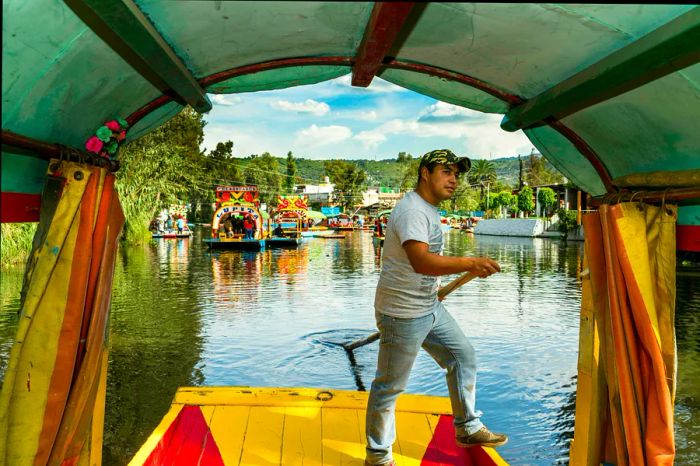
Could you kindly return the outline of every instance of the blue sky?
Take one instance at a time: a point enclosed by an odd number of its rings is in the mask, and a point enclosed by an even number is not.
[[[272,91],[223,95],[209,95],[214,107],[206,116],[203,148],[212,149],[219,142],[230,140],[234,142],[233,154],[240,157],[268,152],[276,156],[285,156],[290,149],[297,158],[320,159],[340,158],[345,159],[376,159],[395,158],[401,150],[417,156],[437,148],[449,148],[459,155],[466,155],[479,160],[529,154],[533,146],[522,132],[511,133],[500,130],[501,115],[482,113],[444,103],[376,78],[368,88],[355,88],[350,85],[350,74],[336,79],[317,84]]]

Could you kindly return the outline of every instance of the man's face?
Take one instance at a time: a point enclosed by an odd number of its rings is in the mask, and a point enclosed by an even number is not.
[[[425,172],[427,175],[427,186],[434,197],[442,201],[453,197],[457,186],[460,172],[458,166],[454,164],[445,165],[441,164],[437,164],[431,174],[426,167]]]

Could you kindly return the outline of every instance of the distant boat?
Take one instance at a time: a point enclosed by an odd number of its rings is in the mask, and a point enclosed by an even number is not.
[[[217,208],[213,215],[211,231],[211,237],[202,240],[211,249],[262,250],[265,245],[264,232],[262,226],[263,216],[259,210],[259,200],[257,186],[216,186]],[[241,222],[246,218],[253,221],[253,238],[246,238],[242,232],[234,232],[232,219]]]
[[[173,232],[174,231],[162,232],[156,232],[152,233],[152,239],[171,239],[184,238],[188,238],[192,236],[192,230],[185,230],[181,233]]]

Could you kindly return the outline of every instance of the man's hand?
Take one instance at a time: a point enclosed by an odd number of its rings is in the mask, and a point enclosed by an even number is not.
[[[500,266],[495,260],[488,258],[483,257],[479,258],[470,258],[470,266],[466,269],[481,278],[485,278],[497,272],[500,272]]]

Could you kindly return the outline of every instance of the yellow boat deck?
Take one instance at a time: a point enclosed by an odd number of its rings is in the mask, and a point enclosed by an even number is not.
[[[132,460],[130,465],[306,465],[363,465],[365,454],[365,410],[368,394],[364,392],[304,388],[196,387],[184,387],[179,389],[169,411]],[[460,448],[455,444],[449,398],[418,395],[402,395],[396,404],[397,439],[393,447],[394,457],[398,466],[429,465],[507,465],[493,449],[480,447]]]

